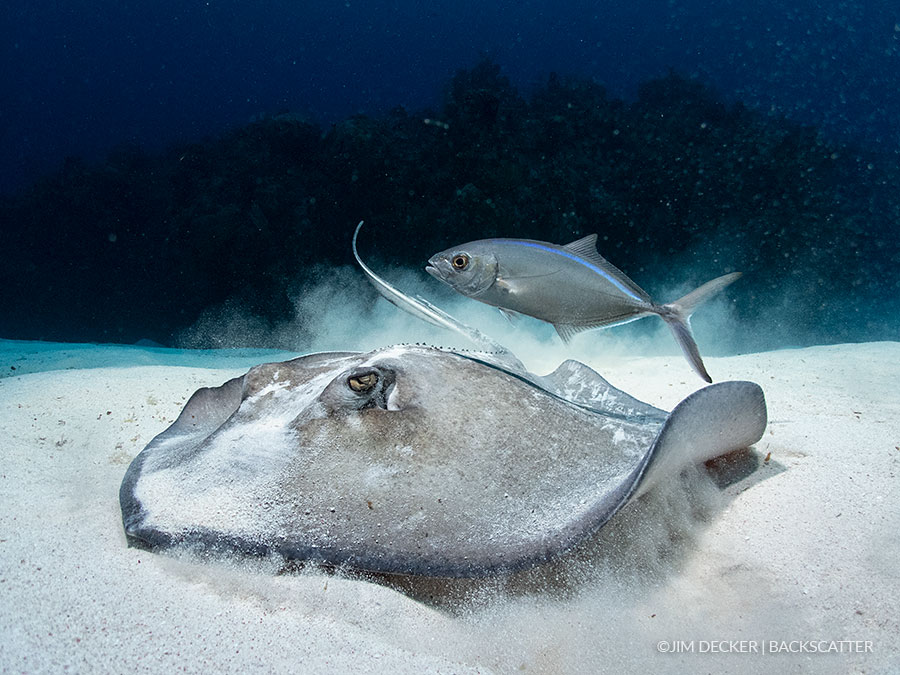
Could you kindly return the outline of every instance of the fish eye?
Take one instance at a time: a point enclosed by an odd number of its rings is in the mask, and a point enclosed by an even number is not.
[[[453,257],[451,263],[454,269],[461,271],[465,269],[468,265],[470,260],[468,255],[464,254],[458,254]]]
[[[364,393],[370,391],[376,384],[378,380],[377,374],[373,372],[369,372],[361,375],[356,375],[349,377],[347,382],[349,387],[355,392],[360,393]]]

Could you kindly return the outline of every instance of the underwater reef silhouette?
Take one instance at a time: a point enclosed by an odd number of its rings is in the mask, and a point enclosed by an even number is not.
[[[367,246],[373,259],[420,269],[431,254],[457,242],[496,236],[524,237],[564,243],[597,231],[599,252],[647,288],[672,288],[740,269],[747,277],[729,291],[735,318],[760,327],[746,335],[745,349],[775,348],[792,334],[800,344],[897,338],[898,295],[896,234],[900,213],[900,169],[895,158],[823,137],[818,130],[730,102],[705,84],[673,73],[640,85],[635,101],[610,98],[598,83],[552,74],[526,98],[512,86],[497,63],[486,59],[449,81],[442,109],[411,113],[399,107],[379,117],[358,115],[326,128],[290,113],[275,114],[218,136],[152,155],[125,145],[94,166],[71,157],[58,172],[0,201],[5,262],[0,269],[0,336],[7,338],[130,343],[142,338],[168,345],[209,307],[231,301],[270,325],[297,318],[291,298],[314,281],[320,267],[353,264],[348,239],[360,218],[377,234]]]

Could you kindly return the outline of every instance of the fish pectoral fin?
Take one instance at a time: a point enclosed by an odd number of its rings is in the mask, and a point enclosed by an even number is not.
[[[494,286],[496,289],[505,294],[513,294],[514,292],[513,288],[507,280],[499,277],[495,281]]]
[[[509,284],[509,282],[526,279],[546,278],[560,273],[561,269],[558,267],[552,271],[532,274],[517,274],[514,276],[508,274],[498,275],[496,283],[499,284]]]

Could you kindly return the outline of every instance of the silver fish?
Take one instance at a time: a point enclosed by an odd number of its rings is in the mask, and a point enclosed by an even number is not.
[[[596,233],[563,246],[535,240],[505,239],[479,240],[448,249],[431,257],[426,271],[461,294],[499,308],[507,317],[520,313],[551,323],[565,343],[575,334],[587,329],[617,325],[655,314],[666,322],[693,369],[707,382],[711,382],[690,329],[690,316],[701,303],[740,277],[741,273],[731,273],[712,280],[672,303],[658,304],[630,278],[602,257],[596,250]]]

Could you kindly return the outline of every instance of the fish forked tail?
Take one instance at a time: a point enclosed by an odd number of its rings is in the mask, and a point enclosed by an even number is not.
[[[709,384],[713,381],[706,370],[690,328],[690,317],[699,305],[742,276],[741,272],[735,272],[717,278],[707,282],[674,302],[657,306],[658,313],[670,328],[676,340],[693,369]]]

